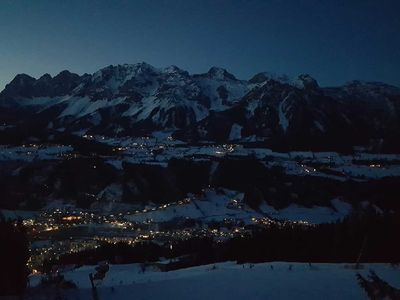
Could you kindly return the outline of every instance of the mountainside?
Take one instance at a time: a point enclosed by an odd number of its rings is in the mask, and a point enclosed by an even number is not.
[[[347,150],[354,146],[363,146],[371,150],[391,152],[400,151],[400,147],[397,137],[400,133],[400,88],[381,83],[353,81],[343,86],[330,88],[321,88],[315,79],[304,74],[292,79],[286,76],[279,76],[267,73],[259,73],[249,80],[239,80],[224,69],[213,67],[207,73],[193,75],[175,66],[160,69],[144,63],[129,65],[108,66],[92,74],[79,75],[64,71],[52,78],[48,73],[37,79],[24,74],[17,75],[0,94],[0,118],[2,125],[0,132],[4,140],[17,133],[24,138],[31,136],[47,136],[55,132],[60,132],[114,136],[144,136],[160,130],[172,131],[174,137],[187,141],[256,142],[266,146],[287,149]]]

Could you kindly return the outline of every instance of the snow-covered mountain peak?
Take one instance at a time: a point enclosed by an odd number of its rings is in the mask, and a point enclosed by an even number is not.
[[[165,74],[169,74],[174,75],[179,74],[189,76],[189,73],[187,71],[183,70],[178,67],[174,65],[172,65],[167,67],[161,70]]]
[[[143,62],[135,64],[111,65],[106,67],[99,70],[92,75],[92,81],[100,81],[104,79],[109,79],[112,77],[116,77],[120,78],[127,77],[133,78],[131,77],[141,74],[152,74],[160,72],[158,69],[146,63]]]
[[[261,84],[270,80],[271,80],[284,84],[292,84],[293,80],[292,78],[285,74],[279,74],[271,72],[262,72],[253,76],[249,81],[250,83],[257,84]]]
[[[41,76],[38,80],[38,81],[47,82],[51,80],[52,78],[52,76],[50,74],[46,73],[45,74]]]
[[[215,67],[211,67],[207,73],[207,76],[214,79],[221,80],[237,80],[235,76],[227,71],[228,70],[221,68],[217,67],[213,66]]]
[[[22,88],[31,84],[35,82],[36,80],[35,78],[23,73],[15,76],[13,80],[8,84],[6,85],[6,89],[9,88],[17,87],[21,87]]]
[[[54,77],[47,74],[37,79],[25,74],[18,74],[0,94],[0,112],[13,124],[20,124],[22,119],[34,118],[43,120],[43,130],[52,129],[72,132],[83,131],[95,134],[127,135],[144,134],[166,129],[181,130],[184,137],[224,141],[239,137],[253,141],[261,140],[279,144],[286,139],[303,147],[319,142],[322,136],[326,136],[325,143],[345,143],[337,137],[346,137],[346,143],[370,144],[385,132],[399,133],[398,121],[400,117],[400,89],[383,83],[354,81],[343,86],[331,88],[320,88],[316,80],[306,73],[295,77],[267,72],[257,74],[249,80],[238,80],[223,68],[213,67],[205,74],[190,74],[176,66],[157,68],[143,62],[134,64],[110,65],[92,74],[78,75],[65,70]],[[389,143],[395,143],[396,139],[392,138]]]
[[[319,87],[319,86],[316,80],[309,75],[307,74],[302,74],[297,77],[298,78],[294,81],[294,85],[299,88],[302,89],[314,89]]]
[[[252,77],[249,82],[253,84],[264,84],[270,81],[279,82],[277,83],[289,85],[300,89],[311,88],[318,88],[318,84],[316,80],[307,74],[302,74],[296,77],[292,77],[288,75],[284,74],[279,74],[272,72],[261,72]]]

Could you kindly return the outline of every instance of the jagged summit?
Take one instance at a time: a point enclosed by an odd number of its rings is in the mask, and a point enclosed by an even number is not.
[[[280,74],[269,72],[260,72],[253,76],[249,81],[249,82],[254,83],[262,83],[269,80],[273,80],[282,83],[287,84],[291,82],[291,78],[288,75],[284,74]]]
[[[308,88],[313,88],[315,89],[319,87],[317,81],[308,74],[301,74],[296,77],[291,77],[285,74],[280,74],[268,72],[262,72],[253,76],[249,81],[250,82],[256,84],[260,84],[269,81],[274,81],[283,84],[287,84],[301,89]]]
[[[316,80],[309,75],[307,74],[300,74],[295,81],[295,85],[300,88],[308,88],[315,89],[319,87],[319,86]]]
[[[222,80],[226,80],[228,79],[233,80],[237,80],[235,76],[230,73],[225,69],[217,67],[213,66],[215,67],[211,67],[207,73],[207,75],[211,78]]]
[[[62,71],[54,77],[46,73],[37,79],[29,75],[23,73],[16,75],[14,79],[8,84],[1,94],[15,94],[19,90],[28,89],[39,83],[43,84],[47,82],[51,85],[55,82],[65,81],[72,82],[82,81],[80,83],[94,82],[105,83],[109,80],[118,80],[126,82],[133,78],[144,76],[158,76],[162,74],[178,74],[193,78],[204,77],[219,81],[238,80],[235,76],[223,68],[214,66],[210,68],[208,72],[200,74],[191,74],[175,65],[173,65],[163,68],[157,68],[145,62],[140,62],[133,64],[127,64],[109,65],[91,74],[86,73],[81,76],[66,70]],[[292,77],[285,74],[280,74],[272,72],[262,72],[255,74],[249,81],[241,80],[243,82],[247,82],[251,84],[261,84],[267,81],[272,80],[284,84],[288,84],[300,88],[319,88],[317,80],[313,78],[308,74],[301,74],[296,77]],[[343,86],[350,87],[370,86],[374,87],[383,86],[386,88],[399,89],[395,87],[379,82],[371,82],[356,80],[352,80]]]
[[[383,83],[354,81],[340,87],[328,88],[320,87],[315,79],[306,73],[293,77],[266,72],[258,73],[249,80],[240,80],[223,68],[213,67],[204,74],[192,74],[174,65],[163,68],[157,68],[144,62],[133,64],[111,65],[90,74],[78,75],[65,70],[53,77],[47,73],[37,79],[25,74],[18,74],[0,94],[0,106],[7,119],[21,127],[33,116],[37,119],[43,118],[43,130],[51,129],[72,132],[85,132],[114,135],[140,135],[167,129],[174,131],[176,136],[183,139],[211,140],[226,141],[233,140],[264,141],[289,144],[294,143],[308,145],[315,143],[334,144],[370,144],[379,139],[381,145],[390,140],[395,143],[395,136],[400,133],[400,89]]]
[[[46,73],[45,74],[41,76],[38,80],[40,81],[44,81],[46,82],[51,80],[52,78],[52,76],[50,74]]]
[[[166,67],[162,69],[162,72],[167,73],[181,73],[189,75],[190,74],[186,71],[182,69],[175,65],[171,65],[171,66]]]

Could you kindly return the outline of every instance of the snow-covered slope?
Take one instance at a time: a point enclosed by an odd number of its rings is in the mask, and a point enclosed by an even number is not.
[[[345,217],[350,214],[352,207],[349,203],[336,199],[332,200],[332,207],[313,206],[309,208],[293,204],[281,210],[277,210],[264,202],[257,211],[242,203],[244,194],[239,192],[231,191],[225,189],[223,194],[219,194],[212,190],[205,192],[204,197],[200,198],[193,196],[190,202],[180,205],[173,205],[160,209],[153,210],[149,209],[143,212],[125,216],[128,220],[138,222],[143,222],[147,220],[151,220],[155,222],[163,222],[170,221],[174,219],[187,218],[200,220],[204,222],[219,221],[229,218],[242,221],[246,224],[252,224],[252,218],[257,218],[270,217],[274,219],[281,220],[298,221],[307,222],[311,224],[328,223],[337,221]],[[242,205],[232,205],[233,200],[240,202]]]
[[[98,293],[99,299],[128,299],[133,296],[137,299],[247,299],[341,299],[346,300],[367,299],[366,292],[357,284],[356,273],[367,275],[369,270],[373,270],[384,280],[395,287],[400,288],[399,269],[386,264],[365,264],[363,269],[356,270],[343,264],[317,264],[295,263],[279,262],[255,264],[254,266],[237,264],[233,262],[228,262],[196,267],[168,272],[158,272],[150,269],[143,273],[138,264],[128,265],[112,265],[104,280],[98,283]],[[62,293],[69,299],[91,299],[91,291],[88,273],[94,273],[94,266],[85,266],[64,274],[65,278],[72,281],[78,286],[78,290],[66,290]],[[39,277],[35,276],[30,278],[33,286]]]
[[[109,66],[98,71],[91,75],[73,76],[74,81],[69,86],[60,92],[54,84],[62,78],[68,79],[64,71],[52,79],[49,74],[37,80],[27,75],[19,75],[7,86],[0,96],[0,105],[5,108],[10,108],[20,111],[43,114],[51,110],[57,110],[51,116],[51,128],[64,128],[74,131],[80,130],[105,131],[122,134],[132,134],[131,128],[141,128],[148,132],[155,129],[176,128],[182,128],[195,123],[209,115],[209,110],[223,110],[231,106],[235,101],[239,101],[249,89],[249,84],[245,81],[240,81],[223,69],[211,68],[207,74],[191,75],[175,66],[159,69],[144,63],[140,63],[132,65]]]
[[[314,79],[306,75],[301,75],[295,84],[291,81],[273,77],[266,77],[264,75],[256,80],[252,88],[237,105],[223,111],[212,114],[197,124],[195,130],[204,140],[216,140],[225,141],[230,139],[232,131],[235,127],[242,126],[241,133],[243,141],[248,141],[251,136],[253,141],[264,140],[271,146],[283,146],[289,149],[342,150],[351,146],[362,145],[376,151],[381,151],[386,148],[392,151],[400,151],[399,143],[395,141],[395,133],[400,134],[400,89],[382,84],[376,83],[355,83],[335,88],[320,88]]]

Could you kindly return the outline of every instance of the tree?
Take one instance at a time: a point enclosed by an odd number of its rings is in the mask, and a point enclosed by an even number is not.
[[[256,210],[258,209],[263,200],[263,195],[261,191],[257,188],[255,187],[251,187],[253,188],[250,188],[245,192],[243,202],[252,208]]]
[[[22,295],[27,284],[27,276],[29,273],[27,266],[27,262],[29,257],[28,241],[27,240],[25,229],[21,222],[13,223],[0,220],[0,256],[2,260],[2,272],[0,272],[0,296],[13,295]]]

